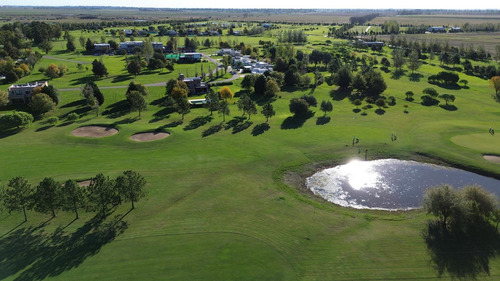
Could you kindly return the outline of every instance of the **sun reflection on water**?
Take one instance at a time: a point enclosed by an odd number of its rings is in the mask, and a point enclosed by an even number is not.
[[[381,176],[374,168],[373,163],[356,160],[352,160],[352,161],[345,165],[339,166],[336,172],[338,176],[345,178],[347,182],[348,182],[352,189],[357,190],[361,190],[369,188],[373,188],[382,187]]]

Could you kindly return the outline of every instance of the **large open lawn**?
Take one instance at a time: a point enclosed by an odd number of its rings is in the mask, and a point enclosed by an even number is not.
[[[47,175],[63,182],[70,179],[86,180],[100,172],[114,178],[126,169],[136,170],[146,177],[149,195],[136,204],[136,209],[129,212],[129,204],[119,206],[103,220],[94,217],[95,213],[84,213],[79,220],[73,221],[74,214],[59,212],[55,219],[28,211],[28,223],[23,223],[23,213],[0,212],[0,280],[222,280],[430,280],[439,279],[421,234],[429,217],[423,211],[387,212],[341,208],[305,192],[300,186],[300,178],[322,167],[346,162],[358,156],[358,148],[368,149],[368,159],[388,157],[440,162],[500,177],[500,165],[483,159],[482,154],[500,154],[500,135],[488,135],[489,127],[500,128],[499,106],[487,81],[460,73],[460,78],[468,80],[468,87],[444,88],[426,83],[428,76],[443,70],[436,61],[431,64],[426,63],[418,71],[420,77],[410,79],[408,70],[401,76],[393,77],[393,71],[383,74],[388,87],[383,95],[396,97],[396,105],[377,111],[375,106],[362,115],[344,93],[339,93],[325,83],[315,89],[284,89],[273,104],[277,113],[266,126],[262,114],[253,115],[249,121],[240,119],[241,113],[233,103],[241,93],[240,80],[229,87],[238,94],[230,102],[231,114],[217,131],[223,117],[202,108],[193,109],[182,122],[179,114],[166,112],[158,102],[165,90],[163,86],[149,87],[148,109],[140,115],[121,110],[125,99],[125,89],[104,89],[105,102],[98,117],[85,106],[78,90],[61,92],[61,103],[51,115],[64,119],[69,112],[77,112],[83,116],[73,124],[61,122],[52,128],[42,120],[14,135],[0,133],[0,186],[15,176],[26,176],[34,186]],[[177,66],[173,73],[156,72],[114,81],[124,74],[124,56],[104,58],[111,76],[95,82],[100,86],[126,85],[131,81],[154,83],[168,80],[187,67],[193,76],[195,65]],[[311,93],[319,100],[332,100],[333,112],[325,119],[319,108],[313,108],[314,115],[306,119],[293,118],[289,110],[289,99]],[[420,104],[421,91],[430,85],[440,92],[456,95],[454,112],[435,106],[427,107]],[[120,130],[118,134],[100,139],[80,138],[71,135],[71,130],[85,125],[110,125]],[[91,72],[77,72],[70,62],[70,74],[49,82],[59,88],[80,86]],[[154,142],[137,143],[128,138],[135,133],[158,129],[169,132],[170,137]],[[493,257],[488,260],[491,281],[500,279],[500,259]],[[97,57],[57,55],[57,48],[49,55],[71,60],[90,61]],[[43,75],[36,72],[21,81],[41,80]],[[403,100],[408,89],[415,93],[413,102]],[[312,32],[318,42],[324,32],[320,29]],[[351,146],[353,135],[361,140],[355,147]],[[55,59],[43,59],[39,65],[46,65]],[[398,135],[397,141],[391,142],[391,133]],[[260,113],[263,101],[257,99]]]

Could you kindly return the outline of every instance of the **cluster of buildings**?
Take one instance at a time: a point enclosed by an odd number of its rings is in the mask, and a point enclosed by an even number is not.
[[[233,69],[242,69],[243,73],[262,74],[267,71],[273,71],[273,65],[269,64],[269,63],[252,59],[250,55],[242,55],[240,51],[228,48],[224,48],[226,49],[221,49],[217,54],[221,56],[228,55],[233,58]]]
[[[126,50],[128,54],[135,53],[137,49],[141,49],[145,46],[143,41],[127,41],[125,42],[120,42],[119,45],[119,49],[122,50]],[[95,43],[94,46],[94,53],[97,54],[101,54],[110,53],[111,51],[111,47],[109,43]],[[161,42],[152,42],[153,50],[163,50],[164,48],[163,43]]]
[[[463,32],[462,28],[460,27],[453,26],[448,29],[445,28],[447,27],[441,26],[433,26],[428,28],[428,32],[433,33],[446,33],[446,32],[450,33],[454,33]]]

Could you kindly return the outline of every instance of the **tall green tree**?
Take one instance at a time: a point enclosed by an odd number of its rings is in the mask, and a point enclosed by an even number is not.
[[[0,108],[6,106],[9,102],[9,97],[8,92],[0,90]]]
[[[86,201],[86,197],[83,187],[79,186],[77,182],[73,180],[67,180],[64,185],[59,191],[59,195],[61,200],[61,207],[63,211],[68,211],[72,210],[75,214],[75,219],[78,219],[79,217],[78,209],[84,207]]]
[[[206,105],[205,103],[206,108],[210,111],[210,115],[213,115],[213,111],[217,111],[219,106],[220,99],[219,94],[213,91],[214,90],[209,90],[209,91],[206,95]]]
[[[176,99],[175,105],[176,107],[177,113],[181,114],[181,119],[184,120],[184,116],[190,112],[190,104],[186,96],[185,98],[180,98]]]
[[[268,122],[269,118],[270,118],[276,114],[276,113],[271,103],[266,103],[263,107],[261,112],[266,118],[266,123]]]
[[[3,200],[5,207],[9,212],[22,210],[24,215],[25,220],[24,221],[28,220],[27,216],[26,209],[30,206],[33,192],[31,186],[27,180],[23,177],[15,177],[10,180],[5,191],[3,195],[4,196]]]
[[[260,75],[255,79],[254,86],[254,90],[255,94],[260,95],[264,95],[266,92],[266,82],[267,84],[266,76],[264,75]]]
[[[401,71],[404,64],[405,64],[406,60],[405,56],[405,52],[404,50],[400,48],[397,48],[393,50],[392,54],[393,64],[395,68],[399,71]]]
[[[108,72],[106,67],[102,61],[99,61],[95,59],[92,63],[92,71],[96,77],[100,78],[101,77],[108,76]]]
[[[127,64],[127,70],[129,74],[136,76],[140,74],[142,69],[141,62],[135,59],[131,61]]]
[[[333,110],[333,106],[331,102],[330,101],[326,101],[324,99],[321,103],[320,108],[323,112],[324,110],[324,115],[325,117],[327,112],[331,112]]]
[[[114,181],[100,173],[91,179],[88,189],[87,197],[88,201],[86,205],[87,209],[91,211],[101,210],[103,216],[107,216],[106,215],[109,209],[113,204],[116,200]]]
[[[56,182],[53,178],[46,177],[36,186],[35,191],[33,195],[34,210],[41,213],[46,213],[50,212],[53,218],[56,216],[55,210],[59,208],[60,206],[59,188],[61,187],[60,183]]]
[[[135,207],[134,203],[139,201],[142,198],[146,196],[147,192],[145,188],[147,182],[143,176],[137,172],[129,170],[123,172],[123,176],[117,177],[116,181],[117,189],[121,195],[126,201],[130,201],[132,205],[132,209],[136,208]]]
[[[419,53],[415,50],[413,50],[410,54],[409,58],[408,59],[408,67],[412,72],[412,74],[419,69],[422,63],[420,62],[419,57]]]
[[[130,106],[132,112],[133,111],[138,111],[139,117],[141,116],[141,112],[145,110],[147,106],[147,105],[146,101],[144,97],[139,91],[135,90],[126,93],[126,98]]]
[[[225,122],[225,116],[230,114],[230,111],[228,102],[224,99],[222,99],[219,104],[219,105],[218,109],[219,113],[223,114],[223,122]]]
[[[38,94],[32,96],[30,101],[29,106],[32,112],[35,116],[38,116],[55,109],[56,105],[50,97],[46,94],[42,93],[38,93]]]

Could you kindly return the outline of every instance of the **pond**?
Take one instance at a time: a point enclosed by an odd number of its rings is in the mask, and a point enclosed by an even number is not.
[[[500,197],[500,181],[492,178],[453,168],[418,162],[393,159],[383,159],[371,161],[353,161],[346,164],[323,170],[306,179],[306,186],[315,194],[329,201],[342,206],[363,209],[398,210],[407,210],[421,207],[424,192],[426,188],[443,184],[448,184],[458,188],[468,185],[478,185]]]

